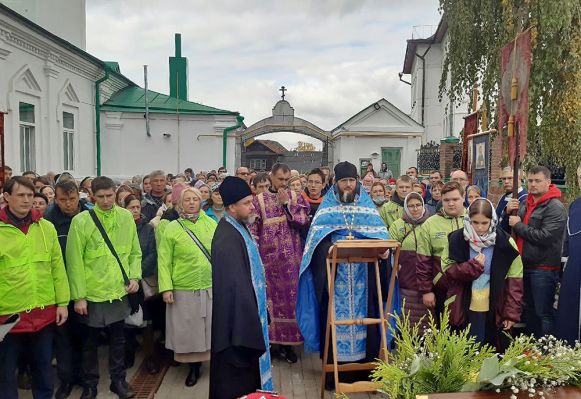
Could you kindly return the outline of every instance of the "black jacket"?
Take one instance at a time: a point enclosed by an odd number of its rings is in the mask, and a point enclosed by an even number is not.
[[[136,225],[137,229],[138,237],[142,253],[142,277],[149,277],[157,275],[157,252],[154,228],[143,219]]]
[[[163,198],[155,197],[151,196],[151,194],[145,194],[142,201],[142,208],[141,212],[147,222],[151,220],[156,216],[159,209],[163,204]]]
[[[525,268],[539,266],[550,266],[559,267],[561,263],[561,257],[562,253],[567,216],[566,209],[560,200],[556,198],[552,198],[538,205],[534,210],[529,219],[527,224],[523,223],[516,224],[513,229],[517,236],[524,240],[522,251],[523,263]],[[518,216],[523,220],[526,212],[527,202],[523,201],[520,205],[518,211]]]
[[[68,234],[72,220],[75,215],[70,216],[63,213],[56,203],[54,203],[49,206],[44,215],[44,218],[49,221],[54,225],[57,232],[59,242],[64,260],[66,265],[66,255],[65,257],[67,238]],[[90,209],[82,198],[79,202],[79,208],[80,212]]]

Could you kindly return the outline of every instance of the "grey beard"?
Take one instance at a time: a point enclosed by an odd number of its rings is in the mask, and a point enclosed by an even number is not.
[[[256,215],[253,214],[248,217],[241,220],[245,225],[249,225],[253,224],[256,220]]]
[[[355,196],[354,192],[340,192],[340,194],[341,202],[346,203],[353,203],[355,200]]]

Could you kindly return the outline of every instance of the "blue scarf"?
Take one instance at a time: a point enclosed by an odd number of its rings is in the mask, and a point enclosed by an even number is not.
[[[250,261],[252,281],[257,301],[263,336],[266,350],[259,360],[261,383],[262,390],[269,391],[274,391],[272,379],[271,360],[270,356],[269,343],[267,313],[266,284],[264,273],[264,269],[256,243],[247,229],[243,226],[234,218],[228,214],[225,214],[224,219],[232,225],[240,234],[244,240]]]
[[[325,237],[330,236],[333,242],[347,237],[350,233],[357,239],[388,239],[389,235],[386,227],[369,195],[363,190],[359,189],[360,194],[352,204],[342,204],[335,185],[326,194],[312,222],[306,241],[303,257],[301,264],[296,312],[298,323],[304,338],[305,350],[309,352],[316,352],[321,350],[320,345],[319,317],[320,311],[316,296],[312,272],[309,267],[315,250]],[[367,265],[339,264],[337,273],[335,299],[337,319],[343,319],[337,309],[346,296],[341,294],[339,282],[341,270],[352,273],[356,270],[360,270],[364,273],[356,283],[362,283],[362,290],[357,289],[360,299],[365,303],[359,303],[365,312],[367,307]],[[351,356],[356,357],[356,348],[343,346],[338,342],[339,358],[347,359]],[[399,286],[396,282],[391,312],[398,311],[399,307]],[[365,345],[365,326],[355,326],[357,330],[350,333],[362,338]],[[341,347],[350,352],[341,353]],[[340,328],[345,326],[338,326],[338,335],[341,335]],[[363,349],[359,341],[359,353]],[[392,338],[388,332],[388,342]]]

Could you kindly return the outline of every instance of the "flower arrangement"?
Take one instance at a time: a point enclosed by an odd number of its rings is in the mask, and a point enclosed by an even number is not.
[[[388,362],[379,361],[376,369],[372,375],[373,379],[381,384],[381,391],[392,399],[415,399],[417,394],[443,393],[484,390],[500,392],[505,391],[512,391],[512,399],[520,392],[527,392],[529,397],[543,397],[548,390],[567,385],[581,386],[581,345],[577,344],[573,347],[551,336],[538,339],[527,336],[519,336],[511,342],[504,354],[497,354],[491,347],[478,344],[469,334],[469,330],[453,331],[449,324],[448,312],[444,312],[439,328],[433,317],[429,316],[428,328],[421,333],[418,327],[410,322],[409,314],[395,315],[396,327],[391,327],[395,340],[396,348],[392,353]]]

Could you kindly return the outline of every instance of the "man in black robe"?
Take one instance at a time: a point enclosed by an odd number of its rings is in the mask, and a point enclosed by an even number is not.
[[[212,261],[213,298],[211,364],[210,369],[210,399],[234,399],[268,386],[267,379],[271,382],[270,358],[266,370],[261,360],[269,356],[267,330],[264,325],[267,317],[265,305],[261,308],[258,300],[261,288],[265,295],[265,287],[255,286],[256,276],[253,276],[252,261],[258,254],[258,250],[252,247],[252,238],[246,226],[252,222],[254,212],[251,190],[243,180],[237,177],[227,177],[219,188],[227,214],[219,223],[213,238],[211,255]]]

